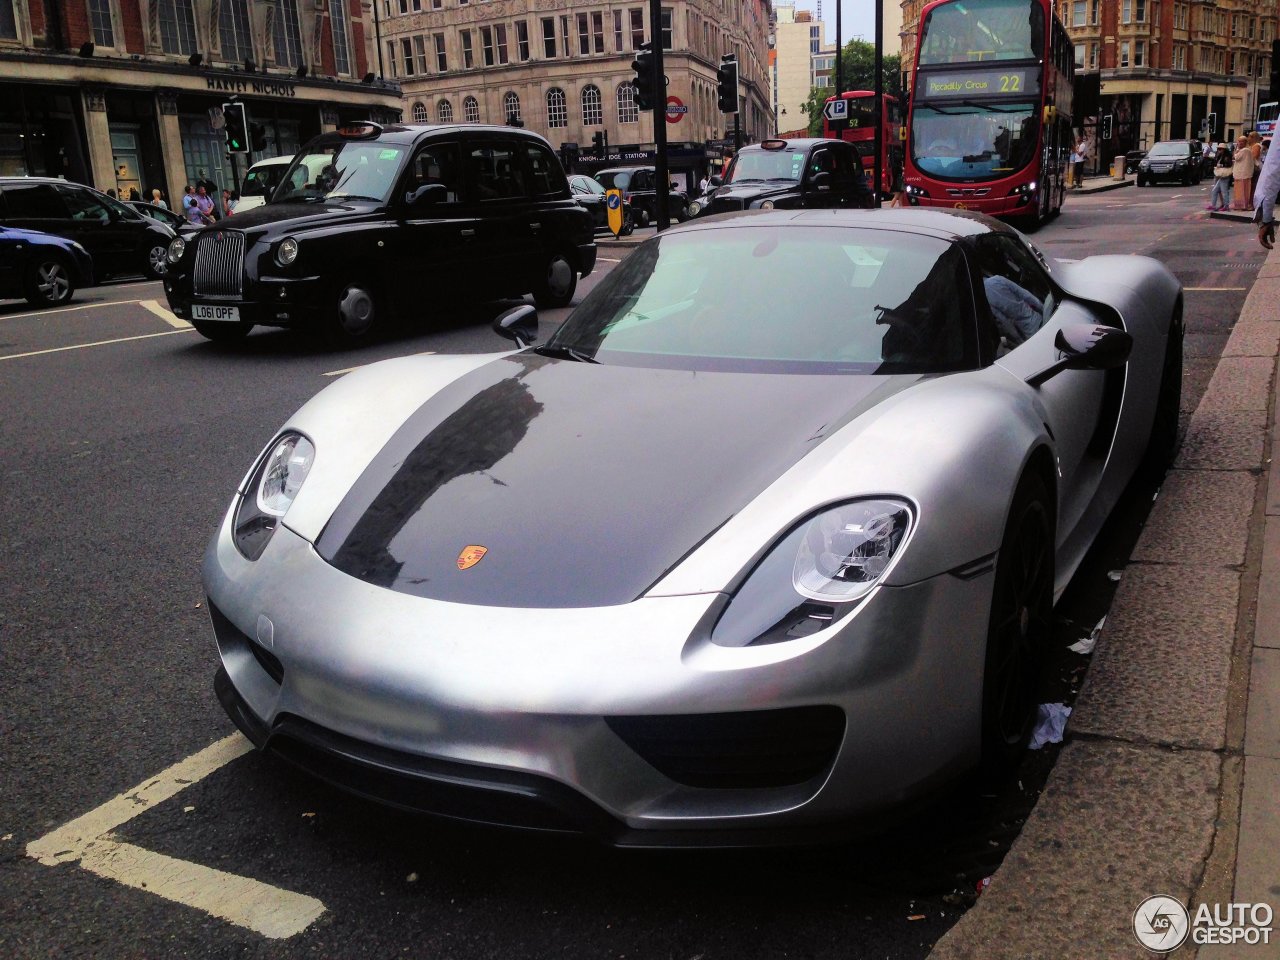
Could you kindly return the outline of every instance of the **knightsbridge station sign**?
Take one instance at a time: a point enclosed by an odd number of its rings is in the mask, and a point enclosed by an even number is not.
[[[297,97],[296,85],[290,82],[274,79],[207,77],[207,89],[214,91],[238,94],[247,94],[285,98]]]

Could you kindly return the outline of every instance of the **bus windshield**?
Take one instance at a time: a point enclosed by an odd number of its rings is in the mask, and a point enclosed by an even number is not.
[[[952,180],[992,180],[1008,176],[1031,163],[1037,157],[1038,105],[1032,102],[1001,102],[989,104],[966,100],[935,105],[918,104],[913,112],[910,142],[913,162],[926,175]]]
[[[922,26],[918,65],[923,66],[1014,59],[1042,59],[1044,48],[1044,9],[1040,4],[1021,0],[953,0],[936,7],[928,13]]]

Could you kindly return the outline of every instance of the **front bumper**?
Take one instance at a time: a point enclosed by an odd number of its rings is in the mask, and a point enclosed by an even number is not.
[[[207,298],[193,295],[189,276],[171,274],[164,279],[164,287],[170,310],[179,318],[190,321],[192,317],[191,307],[195,304],[238,308],[241,322],[255,325],[287,327],[306,327],[314,325],[319,319],[319,311],[324,308],[323,278],[316,276],[293,278],[265,278],[245,284],[244,296],[236,298]]]
[[[866,826],[894,808],[977,762],[982,666],[991,587],[990,574],[968,581],[945,575],[907,587],[879,589],[856,615],[812,637],[765,647],[721,648],[694,637],[721,594],[642,599],[612,608],[543,610],[466,606],[398,594],[348,577],[325,563],[307,542],[282,525],[257,563],[245,560],[230,542],[230,511],[205,556],[204,577],[222,663],[218,696],[252,741],[347,789],[396,806],[509,826],[584,832],[618,845],[785,843],[836,824]],[[788,723],[837,710],[842,722],[828,754],[818,758],[798,782],[728,780],[711,786],[673,771],[627,723],[685,724],[714,734],[675,740],[673,748],[712,766],[743,746],[714,732],[726,714],[793,739],[795,754],[814,744]]]

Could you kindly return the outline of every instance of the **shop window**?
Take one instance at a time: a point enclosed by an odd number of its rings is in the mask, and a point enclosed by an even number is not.
[[[93,40],[97,46],[108,47],[115,47],[114,28],[112,17],[110,0],[88,0],[88,11]],[[10,18],[12,18],[12,4],[4,0],[0,0],[0,8],[7,8]],[[4,33],[0,25],[0,36],[17,36]],[[0,10],[0,24],[4,18],[4,12]]]
[[[504,114],[506,121],[521,120],[519,97],[513,92],[509,91],[504,96]]]
[[[219,7],[219,36],[222,60],[238,63],[254,59],[250,31],[247,0],[221,0]]]
[[[548,127],[555,129],[567,127],[567,101],[564,91],[559,88],[551,88],[546,95],[546,105],[548,121]]]
[[[196,52],[196,34],[191,0],[156,0],[156,14],[160,32],[162,48],[165,53],[174,54],[189,55]]]
[[[464,120],[469,123],[478,123],[480,119],[478,100],[473,96],[469,96],[464,99],[463,108]]]
[[[330,17],[333,40],[333,47],[336,72],[340,75],[347,75],[351,74],[350,52],[348,34],[348,19],[347,0],[329,0]]]
[[[453,108],[451,102],[447,99],[441,99],[437,105],[437,114],[438,122],[444,124],[453,122]]]
[[[427,109],[423,103],[419,102],[414,102],[412,109],[412,114],[413,122],[423,124],[429,122],[429,118]]]
[[[278,0],[272,32],[275,61],[278,66],[296,67],[302,64],[300,27],[298,13],[297,0]]]
[[[603,122],[601,90],[594,85],[588,85],[583,89],[581,97],[582,109],[582,121],[585,126],[600,126]]]
[[[629,124],[638,122],[639,112],[635,100],[635,86],[630,82],[625,82],[619,85],[617,92],[617,109],[619,123]]]

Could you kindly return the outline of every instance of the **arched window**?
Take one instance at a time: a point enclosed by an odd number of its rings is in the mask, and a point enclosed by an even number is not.
[[[601,91],[594,85],[589,85],[582,89],[582,117],[584,126],[598,126],[603,123],[602,102]]]
[[[437,105],[437,112],[438,122],[443,123],[451,123],[453,120],[453,110],[451,102],[447,99],[441,99]]]
[[[504,96],[504,114],[507,121],[516,120],[521,119],[519,98],[516,93],[509,91]]]
[[[429,122],[428,112],[424,104],[420,102],[414,102],[412,109],[412,117],[414,123],[425,123]]]
[[[546,95],[546,105],[549,128],[562,128],[567,127],[567,101],[564,91],[559,88],[551,88]]]
[[[471,123],[478,123],[480,118],[478,103],[477,99],[473,96],[469,96],[464,99],[463,105],[464,121]]]
[[[635,88],[632,82],[624,82],[617,88],[617,109],[619,122],[625,124],[638,122],[639,112],[635,102]]]

